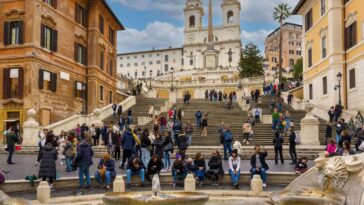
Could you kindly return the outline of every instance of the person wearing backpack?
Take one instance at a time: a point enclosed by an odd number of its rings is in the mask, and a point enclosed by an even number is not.
[[[283,146],[283,142],[284,144],[283,138],[278,130],[277,132],[276,130],[275,135],[275,139],[274,137],[273,142],[275,153],[275,163],[277,166],[278,162],[278,152],[280,156],[281,163],[284,164],[283,153],[282,154]]]
[[[297,159],[296,146],[296,137],[297,137],[293,127],[289,128],[289,151],[292,161],[290,164],[293,165],[297,163]]]
[[[199,109],[195,114],[196,120],[196,126],[197,128],[201,127],[201,123],[202,123],[201,119],[203,114],[202,113]]]
[[[231,133],[230,129],[228,125],[226,125],[226,129],[224,130],[223,137],[224,141],[223,139],[224,156],[224,160],[228,160],[228,158],[226,154],[227,150],[229,152],[229,156],[231,156],[232,152],[232,143],[233,139],[232,132]]]

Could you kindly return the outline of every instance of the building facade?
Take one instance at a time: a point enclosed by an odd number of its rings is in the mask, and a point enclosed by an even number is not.
[[[96,108],[103,107],[121,97],[116,95],[116,31],[124,29],[122,24],[118,20],[104,0],[14,0],[14,1],[0,1],[0,24],[2,28],[0,34],[0,76],[2,88],[0,92],[0,131],[16,124],[21,126],[26,117],[26,111],[31,108],[37,110],[37,119],[42,127],[78,113],[85,112],[90,113]]]
[[[294,14],[301,15],[304,23],[303,28],[303,65],[304,69],[303,73],[304,81],[304,98],[313,102],[327,109],[341,102],[344,107],[349,110],[364,110],[364,82],[359,79],[364,79],[364,9],[362,0],[313,0],[311,1],[301,0],[294,10]],[[340,79],[338,73],[343,74]],[[340,89],[337,85],[341,85]]]
[[[284,77],[292,77],[292,72],[294,65],[298,59],[302,58],[301,38],[302,36],[302,27],[303,26],[291,23],[286,23],[283,25],[282,36],[283,34],[282,43],[282,66],[284,74]],[[278,75],[277,69],[279,66],[279,42],[280,28],[278,28],[268,35],[265,41],[265,50],[266,66],[265,68],[267,76],[271,76]]]
[[[176,71],[185,70],[192,70],[209,67],[206,63],[205,57],[208,45],[208,27],[203,27],[202,22],[205,13],[201,0],[186,0],[184,11],[185,28],[184,31],[184,44],[179,48],[175,48],[137,52],[133,53],[124,53],[118,55],[118,73],[126,76],[128,75],[133,78],[143,79],[146,66],[147,77],[149,77],[149,70],[152,70],[152,77],[170,72],[172,66]],[[222,13],[222,25],[213,27],[213,42],[216,53],[216,58],[215,67],[238,67],[240,57],[241,45],[240,15],[241,5],[239,0],[224,0],[221,5]],[[167,54],[168,58],[165,58]]]

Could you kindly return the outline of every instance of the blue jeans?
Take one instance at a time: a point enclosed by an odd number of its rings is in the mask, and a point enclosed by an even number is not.
[[[131,182],[131,177],[134,175],[139,175],[141,180],[141,183],[144,183],[145,177],[145,170],[143,169],[141,169],[137,171],[133,171],[129,169],[128,168],[126,173],[127,177],[127,184],[130,184]]]
[[[282,112],[282,103],[278,103],[278,111],[281,112]]]
[[[188,133],[187,136],[188,141],[188,145],[191,146],[192,140],[192,133]]]
[[[129,122],[131,125],[132,121],[132,116],[128,116]]]
[[[201,127],[201,118],[196,118],[196,127]]]
[[[252,168],[251,171],[251,180],[255,174],[259,174],[261,176],[263,183],[266,183],[267,177],[266,170],[264,168],[260,168],[259,167],[258,172],[256,168]]]
[[[89,170],[89,166],[82,166],[80,167],[79,168],[79,181],[80,187],[83,187],[83,178],[85,175],[86,181],[86,186],[91,186],[91,182]]]
[[[148,166],[151,156],[150,155],[150,151],[146,148],[141,148],[141,152],[142,154],[141,159],[144,165],[147,166]]]
[[[341,135],[336,133],[336,144],[339,145],[339,142],[341,138]]]
[[[272,130],[274,130],[274,131],[278,128],[276,127],[279,120],[277,119],[273,119],[272,126]]]
[[[239,183],[240,179],[240,169],[236,174],[233,172],[234,171],[230,169],[228,170],[231,178],[232,183],[234,184]]]
[[[173,179],[173,183],[176,183],[177,179],[177,175],[178,176],[184,179],[186,177],[187,173],[185,172],[176,173],[178,172],[174,170],[172,172]]]
[[[285,128],[287,131],[290,127],[291,121],[288,119],[284,120],[286,121],[286,125]]]
[[[205,177],[205,170],[197,170],[196,173],[196,177],[200,180],[198,181],[203,181]]]
[[[105,183],[106,185],[110,185],[111,183],[111,175],[110,171],[106,171],[105,174]],[[95,176],[96,179],[99,184],[103,184],[102,180],[102,176],[101,178],[99,171],[96,171]]]
[[[223,149],[224,147],[224,159],[227,160],[228,158],[226,154],[227,150],[229,152],[229,156],[231,156],[232,152],[232,147],[231,142],[225,142],[224,145]]]
[[[66,163],[66,171],[72,171],[73,167],[72,166],[72,157],[66,157],[68,156],[65,157]]]
[[[170,155],[168,151],[164,151],[164,160],[163,158],[164,162],[164,169],[169,169],[171,165],[170,159]]]

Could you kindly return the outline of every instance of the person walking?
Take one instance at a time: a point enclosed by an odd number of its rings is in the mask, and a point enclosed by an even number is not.
[[[192,142],[193,127],[190,121],[188,121],[186,126],[185,128],[185,132],[188,139],[188,146],[191,146]]]
[[[117,104],[115,103],[113,103],[112,108],[113,112],[113,116],[117,115],[116,114]]]
[[[208,131],[207,132],[208,122],[208,114],[206,113],[203,118],[202,123],[202,135],[200,136],[207,137]]]
[[[197,128],[201,127],[202,121],[202,117],[203,115],[201,111],[199,109],[198,112],[197,110],[195,114],[196,120],[196,126]]]
[[[129,123],[127,124],[131,124],[133,122],[132,119],[132,112],[133,112],[131,108],[129,108],[127,112],[128,120]]]
[[[339,120],[336,124],[336,142],[338,146],[341,139],[341,135],[343,130],[344,130],[343,127],[344,127],[342,123],[343,122]]]
[[[123,156],[121,164],[119,168],[122,169],[124,169],[124,165],[127,160],[130,161],[134,153],[135,149],[136,142],[133,135],[132,131],[130,128],[126,128],[128,129],[124,132],[122,139],[122,142]]]
[[[224,142],[223,140],[224,156],[224,160],[228,160],[227,154],[227,150],[229,152],[229,156],[231,156],[232,152],[232,146],[233,136],[228,125],[226,125],[226,129],[225,129],[223,134]]]
[[[289,164],[293,165],[297,163],[297,159],[296,146],[296,132],[295,134],[294,129],[292,126],[291,129],[290,127],[288,131],[289,139],[289,151],[292,162]]]
[[[274,136],[273,142],[275,153],[275,163],[277,166],[278,162],[278,154],[279,152],[281,163],[282,164],[284,164],[283,153],[282,154],[283,148],[283,138],[278,130],[277,132],[276,130],[275,134],[275,138]]]
[[[47,181],[45,180],[49,179],[49,184],[51,191],[54,191],[54,187],[53,183],[55,178],[56,178],[56,168],[57,152],[55,148],[52,143],[53,143],[55,137],[51,134],[46,137],[46,141],[41,153],[40,158],[40,165],[38,177],[42,179],[42,181]]]
[[[229,158],[229,172],[231,179],[231,181],[235,189],[239,189],[240,173],[240,164],[241,160],[239,156],[238,155],[237,150],[233,150],[232,153],[232,154]]]
[[[120,131],[116,131],[113,136],[113,147],[114,159],[116,160],[120,160],[121,150],[121,135]]]
[[[6,139],[7,145],[6,151],[8,151],[7,165],[8,164],[10,165],[15,164],[12,160],[13,154],[15,150],[15,145],[18,141],[18,136],[16,135],[13,127],[11,127],[6,135]]]
[[[94,142],[94,146],[98,146],[99,144],[101,133],[101,129],[98,124],[95,128],[95,133]]]
[[[177,117],[180,122],[182,122],[182,118],[184,117],[184,112],[180,107],[177,112]]]
[[[292,106],[292,103],[293,95],[290,93],[287,97],[288,106]]]
[[[188,139],[185,133],[184,132],[181,132],[180,136],[179,134],[179,142],[180,142],[178,146],[179,152],[179,153],[182,157],[183,161],[184,159],[185,161],[186,151],[188,147]]]
[[[272,131],[276,131],[278,122],[279,120],[279,114],[277,108],[274,108],[274,110],[272,114]]]
[[[79,170],[79,189],[81,190],[83,189],[83,185],[84,175],[86,179],[86,189],[90,190],[92,189],[91,182],[90,173],[89,169],[93,162],[92,158],[94,153],[90,145],[91,144],[88,144],[86,140],[81,140],[80,144],[77,147],[77,152],[75,160],[75,162]]]
[[[253,179],[253,177],[255,174],[259,174],[261,177],[263,181],[263,188],[265,188],[268,186],[266,185],[267,179],[267,175],[266,173],[269,168],[269,167],[266,162],[265,158],[267,157],[267,152],[265,151],[261,151],[261,149],[260,145],[256,145],[254,149],[255,149],[255,153],[252,155],[250,160],[251,168],[250,173],[251,171],[251,179]]]
[[[123,110],[122,105],[119,105],[117,111],[117,112],[119,119],[122,115]]]
[[[252,127],[250,122],[249,119],[246,119],[243,125],[243,132],[244,138],[243,143],[245,143],[245,141],[247,145],[249,145],[249,141],[250,135],[252,131]]]

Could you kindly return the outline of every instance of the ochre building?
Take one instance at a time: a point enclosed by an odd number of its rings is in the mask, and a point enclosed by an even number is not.
[[[301,15],[304,23],[303,28],[303,38],[302,42],[303,50],[303,58],[304,98],[326,109],[339,103],[340,99],[345,108],[353,111],[364,110],[364,11],[363,0],[300,0],[293,12],[294,14]],[[343,74],[340,79],[338,73]],[[341,92],[341,99],[339,95],[339,89]],[[341,85],[340,89],[336,85]]]
[[[78,113],[90,113],[96,108],[103,107],[115,101],[121,100],[116,91],[116,31],[125,29],[104,0],[1,0],[0,5],[0,77],[1,81],[0,98],[0,131],[14,124],[21,126],[25,119],[27,109],[34,108],[37,112],[38,121],[43,126],[53,123]]]

